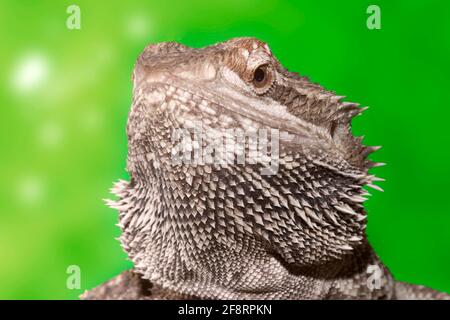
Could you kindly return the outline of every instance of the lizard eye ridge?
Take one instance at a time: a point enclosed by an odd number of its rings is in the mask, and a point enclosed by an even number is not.
[[[273,75],[270,68],[267,64],[266,64],[258,66],[255,70],[254,69],[252,83],[255,88],[256,89],[258,94],[262,94],[266,92],[271,86],[273,82]]]

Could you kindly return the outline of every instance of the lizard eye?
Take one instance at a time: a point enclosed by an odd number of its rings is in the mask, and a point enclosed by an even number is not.
[[[264,66],[257,68],[254,73],[254,81],[258,84],[264,81],[264,80],[266,76],[266,71]]]
[[[273,76],[271,71],[268,65],[266,63],[265,65],[261,65],[256,68],[253,73],[253,76],[252,83],[256,90],[258,94],[262,94],[264,93],[269,89],[273,82]]]

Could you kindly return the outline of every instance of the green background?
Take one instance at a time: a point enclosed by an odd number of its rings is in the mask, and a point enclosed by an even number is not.
[[[102,198],[110,197],[108,190],[117,178],[125,178],[126,143],[125,124],[131,100],[131,73],[136,57],[147,43],[172,40],[199,47],[238,36],[255,36],[268,42],[273,51],[284,65],[357,102],[371,107],[353,123],[357,134],[366,134],[366,144],[385,146],[372,159],[389,164],[373,171],[388,181],[382,183],[385,193],[376,192],[367,204],[369,215],[368,236],[377,252],[398,279],[427,285],[450,293],[450,267],[449,142],[450,6],[448,1],[255,1],[222,1],[83,1],[2,1],[0,5],[0,146],[1,154],[0,177],[0,298],[15,299],[74,299],[82,292],[114,276],[131,265],[115,239],[119,234],[116,212],[103,204]],[[368,4],[378,4],[381,8],[382,30],[369,30],[366,26]],[[81,7],[81,30],[68,30],[66,8],[74,3]],[[81,269],[81,290],[68,290],[66,284],[68,265],[78,265]]]

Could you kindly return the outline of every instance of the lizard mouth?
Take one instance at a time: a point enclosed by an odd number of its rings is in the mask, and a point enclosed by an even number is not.
[[[348,157],[349,150],[357,155],[358,160],[351,164],[364,170],[379,164],[366,160],[367,155],[376,150],[376,147],[366,147],[353,141],[354,138],[348,127],[348,122],[332,120],[329,127],[316,126],[282,109],[284,106],[273,104],[272,108],[262,107],[258,103],[253,104],[243,99],[229,98],[224,92],[217,92],[207,86],[201,87],[175,77],[145,82],[147,99],[152,102],[152,92],[159,91],[164,93],[167,101],[173,99],[177,101],[179,106],[183,106],[184,114],[180,114],[180,108],[173,108],[167,111],[177,114],[177,118],[181,121],[186,117],[192,120],[202,121],[205,115],[213,113],[217,116],[224,114],[232,115],[236,122],[232,124],[236,127],[243,126],[249,121],[261,128],[277,128],[280,132],[280,139],[294,145],[310,144],[326,150],[336,150],[344,159]],[[341,139],[345,139],[353,143],[343,148],[339,146]]]
[[[322,141],[333,142],[333,138],[329,131],[325,130],[318,130],[311,124],[297,117],[292,115],[284,110],[284,106],[273,104],[270,108],[262,107],[256,103],[237,98],[230,99],[224,92],[215,92],[207,87],[200,87],[188,82],[172,78],[164,81],[147,81],[146,85],[151,87],[154,90],[143,90],[146,92],[151,92],[155,90],[162,90],[169,99],[175,99],[190,108],[185,112],[198,116],[200,121],[202,116],[202,112],[207,112],[208,108],[212,110],[217,114],[223,113],[233,115],[235,119],[239,118],[250,121],[262,128],[275,128],[279,130],[304,141],[309,140],[317,142]],[[240,126],[237,121],[236,126]]]
[[[171,108],[171,112],[178,111],[177,119],[182,121],[185,115],[192,120],[202,121],[204,114],[213,111],[216,115],[227,114],[232,116],[236,122],[231,124],[236,128],[248,126],[249,121],[257,128],[272,128],[280,130],[280,141],[284,140],[294,148],[306,144],[315,146],[323,150],[331,150],[335,153],[339,154],[341,159],[345,159],[352,168],[364,174],[372,167],[384,165],[384,163],[373,162],[366,159],[369,154],[379,149],[379,147],[364,146],[359,138],[353,136],[351,132],[350,123],[354,116],[361,113],[361,110],[356,112],[353,103],[343,103],[342,107],[335,113],[340,113],[345,116],[330,121],[329,126],[320,126],[304,120],[300,117],[291,113],[284,105],[274,102],[270,105],[261,103],[243,96],[235,95],[231,98],[230,90],[217,90],[217,84],[206,81],[200,85],[167,72],[147,73],[147,77],[135,79],[135,90],[141,90],[147,97],[150,103],[152,102],[151,93],[157,91],[164,93],[166,102],[173,99],[178,101],[178,107]],[[179,106],[183,106],[184,115],[179,113]]]
[[[152,85],[164,91],[168,100],[176,100],[189,108],[184,108],[188,114],[201,121],[203,115],[212,113],[216,115],[227,111],[232,114],[237,114],[244,119],[253,121],[263,127],[280,128],[280,140],[287,142],[294,148],[307,143],[329,150],[331,144],[340,154],[342,159],[346,159],[346,150],[340,150],[335,147],[336,142],[347,134],[354,139],[347,122],[332,121],[330,128],[317,127],[296,117],[287,115],[272,117],[273,112],[257,109],[245,102],[241,103],[233,99],[229,99],[219,94],[182,82],[153,82]],[[385,165],[382,163],[377,163],[366,159],[369,154],[379,149],[379,147],[367,147],[358,142],[357,146],[361,150],[351,150],[362,159],[361,166],[349,162],[348,173],[344,168],[339,168],[332,164],[325,158],[321,160],[313,160],[314,164],[332,171],[349,178],[359,180],[359,184],[364,185],[379,191],[384,191],[372,182],[385,180],[367,173],[368,168]]]

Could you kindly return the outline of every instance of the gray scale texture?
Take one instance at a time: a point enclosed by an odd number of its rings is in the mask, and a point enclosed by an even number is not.
[[[449,299],[448,295],[426,288],[395,281],[366,240],[367,216],[363,204],[368,194],[364,186],[380,189],[374,183],[380,179],[368,173],[369,169],[380,164],[368,160],[367,156],[378,148],[362,145],[362,138],[353,136],[350,121],[365,109],[354,103],[344,102],[343,98],[297,74],[287,71],[273,55],[268,45],[254,38],[238,38],[197,50],[172,42],[149,45],[137,60],[133,75],[133,100],[127,126],[128,146],[127,170],[132,181],[118,181],[111,190],[118,198],[107,203],[119,211],[119,225],[122,230],[121,245],[134,264],[134,269],[84,294],[85,299],[388,299]],[[174,148],[173,131],[185,128],[195,129],[204,134],[200,145],[205,149],[219,137],[232,140],[229,129],[251,132],[276,129],[279,133],[279,169],[271,175],[263,174],[264,163],[175,163],[173,157]],[[378,270],[378,280],[374,286],[370,267]],[[244,153],[248,153],[254,142],[245,139]],[[255,79],[256,69],[264,70],[263,81]]]

